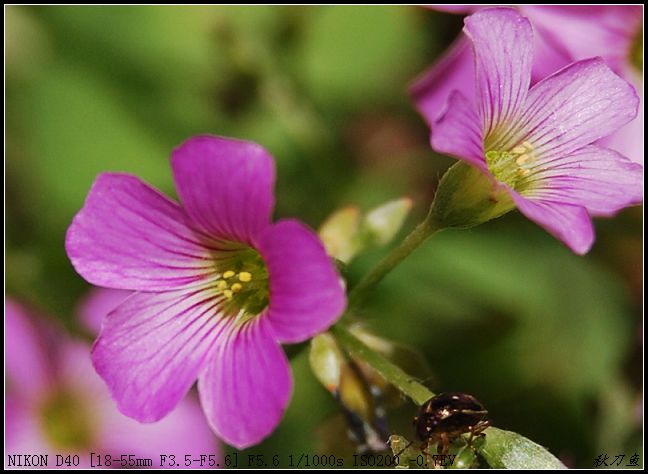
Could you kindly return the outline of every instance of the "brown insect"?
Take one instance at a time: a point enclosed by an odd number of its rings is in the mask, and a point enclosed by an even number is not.
[[[474,396],[459,392],[449,392],[437,395],[426,402],[420,407],[418,414],[414,419],[414,424],[417,436],[424,443],[421,450],[425,452],[429,443],[437,443],[438,454],[447,454],[452,443],[464,433],[471,433],[468,443],[470,447],[474,436],[483,435],[483,431],[490,426],[490,422],[486,419],[488,412],[484,407]]]

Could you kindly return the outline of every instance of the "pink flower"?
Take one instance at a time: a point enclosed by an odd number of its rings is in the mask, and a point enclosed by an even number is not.
[[[445,113],[434,121],[431,143],[436,151],[453,155],[477,167],[506,189],[517,208],[579,254],[587,252],[593,243],[594,235],[590,216],[609,216],[625,206],[641,203],[643,196],[643,168],[617,153],[592,143],[616,130],[634,118],[639,101],[633,87],[613,73],[599,57],[573,63],[539,82],[529,89],[533,62],[533,33],[529,21],[512,8],[493,8],[480,11],[466,18],[464,31],[474,48],[477,91],[476,100],[471,102],[460,92],[454,91],[450,95]]]
[[[5,300],[6,353],[5,434],[7,454],[49,454],[49,467],[53,467],[56,455],[79,455],[79,467],[90,467],[90,452],[119,457],[123,454],[153,459],[153,466],[160,466],[160,454],[174,455],[181,466],[186,453],[195,457],[212,454],[216,463],[222,463],[222,455],[196,401],[191,398],[184,399],[166,419],[154,425],[142,425],[124,416],[117,411],[103,382],[96,374],[91,365],[89,345],[69,338],[56,328],[41,321],[11,300]],[[111,467],[123,467],[118,462]]]
[[[642,41],[643,9],[638,5],[612,5],[604,6],[582,5],[519,5],[518,10],[530,20],[535,30],[535,52],[531,80],[532,84],[574,61],[597,56],[602,57],[610,68],[633,84],[638,91],[642,91],[642,77],[635,64],[638,44]],[[473,58],[469,39],[462,33],[447,53],[419,78],[412,86],[411,92],[418,109],[428,123],[432,124],[444,110],[444,106],[451,91],[458,90],[471,99],[475,87]],[[635,162],[643,163],[643,121],[643,114],[640,110],[640,115],[613,135],[604,139],[604,144],[623,153]],[[436,5],[434,9],[461,14],[468,14],[485,7],[471,5]]]
[[[271,433],[279,423],[291,395],[292,381],[289,363],[279,344],[301,342],[330,327],[343,312],[346,300],[339,276],[315,233],[295,220],[270,221],[273,206],[274,166],[272,158],[264,149],[254,143],[209,136],[191,138],[172,153],[172,168],[181,205],[171,200],[135,177],[122,174],[100,174],[83,206],[67,232],[66,249],[75,269],[94,285],[136,291],[105,318],[92,357],[96,370],[107,383],[122,412],[144,423],[159,420],[178,404],[197,378],[202,407],[214,432],[228,443],[242,449],[256,443]]]

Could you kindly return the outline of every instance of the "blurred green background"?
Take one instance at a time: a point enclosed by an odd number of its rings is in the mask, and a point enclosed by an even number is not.
[[[407,229],[426,211],[439,177],[453,160],[433,154],[428,145],[428,130],[407,96],[407,85],[448,46],[461,27],[461,18],[412,7],[34,7],[6,6],[6,293],[61,319],[71,332],[79,332],[73,317],[78,300],[89,287],[72,269],[63,248],[64,233],[98,173],[110,170],[135,174],[175,196],[168,161],[170,150],[192,134],[209,133],[253,140],[267,147],[278,161],[277,217],[296,216],[316,228],[338,207],[355,203],[365,210],[403,195],[416,201]],[[579,258],[515,212],[475,230],[444,233],[434,238],[384,281],[361,315],[373,331],[419,350],[432,368],[428,385],[435,391],[464,391],[474,394],[488,407],[494,425],[518,432],[547,447],[571,467],[591,467],[596,455],[639,454],[642,465],[642,209],[635,208],[596,223],[598,238],[592,253]],[[292,359],[296,382],[294,397],[282,424],[270,439],[247,452],[255,454],[352,453],[343,425],[333,422],[338,407],[309,371],[307,351],[297,351]],[[413,404],[405,403],[388,413],[393,431],[412,438]],[[378,248],[355,260],[348,271],[355,281],[386,251]]]

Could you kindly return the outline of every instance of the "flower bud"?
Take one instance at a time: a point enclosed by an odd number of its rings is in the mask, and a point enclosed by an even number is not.
[[[328,333],[324,333],[312,338],[309,359],[312,370],[316,377],[324,386],[329,392],[333,393],[338,390],[340,383],[342,367],[346,360],[337,345],[333,336]]]
[[[410,198],[401,198],[389,202],[373,209],[366,215],[363,221],[363,227],[369,234],[371,239],[380,245],[386,245],[391,241],[401,228],[412,207],[413,203]]]
[[[359,369],[353,360],[346,358],[341,352],[332,335],[325,333],[317,336],[311,341],[310,364],[317,379],[324,385],[327,390],[336,396],[345,408],[358,415],[361,419],[370,421],[372,417],[373,403],[368,381],[364,378],[364,373]]]
[[[478,169],[461,161],[451,167],[444,175],[439,184],[431,210],[432,216],[437,226],[441,228],[466,228],[478,225],[500,216],[512,210],[515,206],[506,189]]]
[[[319,235],[329,255],[344,263],[349,263],[356,254],[369,248],[388,244],[400,230],[413,204],[410,198],[400,198],[379,206],[370,211],[363,217],[356,206],[350,206],[337,210],[323,223],[319,230]]]
[[[348,263],[357,252],[356,237],[360,223],[360,213],[357,207],[353,206],[348,206],[333,213],[322,225],[319,230],[319,236],[323,243],[329,255],[343,262]]]

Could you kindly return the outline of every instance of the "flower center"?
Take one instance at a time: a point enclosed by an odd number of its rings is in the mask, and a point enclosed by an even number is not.
[[[530,142],[526,141],[509,151],[489,150],[485,155],[486,161],[488,168],[497,180],[509,186],[518,192],[528,184],[527,178],[531,174],[531,170],[536,162],[534,148]]]
[[[93,428],[93,419],[85,401],[75,394],[65,391],[59,390],[45,400],[41,407],[40,415],[41,425],[46,438],[58,449],[67,450],[83,451],[94,447],[95,435]]]
[[[222,306],[227,314],[236,314],[242,311],[251,315],[256,315],[262,312],[267,306],[269,302],[269,289],[267,268],[260,254],[252,248],[247,248],[238,251],[232,256],[217,262],[217,276],[214,288],[217,297],[222,300]]]

